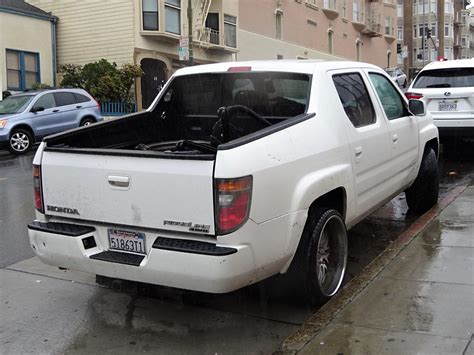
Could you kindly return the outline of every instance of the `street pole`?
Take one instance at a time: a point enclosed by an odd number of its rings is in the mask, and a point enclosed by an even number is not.
[[[191,5],[192,0],[188,0],[188,7],[187,11],[188,23],[188,32],[189,60],[189,66],[193,66],[193,23],[192,19],[193,15],[192,8],[192,3]]]

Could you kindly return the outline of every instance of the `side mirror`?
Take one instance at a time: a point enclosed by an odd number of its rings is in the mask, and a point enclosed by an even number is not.
[[[418,116],[424,116],[426,113],[425,107],[425,103],[423,101],[414,99],[410,99],[409,102],[409,110],[413,115]]]
[[[30,111],[34,113],[38,112],[46,110],[44,109],[46,108],[39,106],[35,106],[37,107],[33,107]]]

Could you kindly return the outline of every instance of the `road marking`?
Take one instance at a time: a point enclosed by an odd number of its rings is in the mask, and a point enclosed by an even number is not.
[[[7,180],[7,178],[1,178],[0,176],[0,181],[5,180]]]

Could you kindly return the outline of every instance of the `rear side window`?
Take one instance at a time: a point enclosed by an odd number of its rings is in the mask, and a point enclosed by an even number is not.
[[[427,88],[470,87],[474,87],[474,68],[459,68],[439,69],[422,71],[417,77],[413,87],[416,88]]]
[[[74,104],[76,103],[76,100],[73,93],[67,92],[57,92],[59,93],[54,93],[54,96],[56,103],[57,106],[64,106]]]
[[[90,101],[90,100],[87,96],[75,93],[73,94],[77,103],[81,103]]]
[[[348,117],[354,126],[355,127],[365,126],[376,122],[376,115],[366,87],[360,74],[356,73],[350,73],[346,74],[333,75],[333,80],[340,99],[344,109]]]

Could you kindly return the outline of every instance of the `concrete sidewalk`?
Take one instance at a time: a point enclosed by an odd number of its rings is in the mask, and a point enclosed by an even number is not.
[[[354,299],[349,301],[326,326],[319,327],[320,331],[302,346],[285,350],[305,354],[474,354],[474,206],[474,186],[470,186],[433,220],[395,257],[382,270]],[[311,329],[311,321],[306,326]]]

